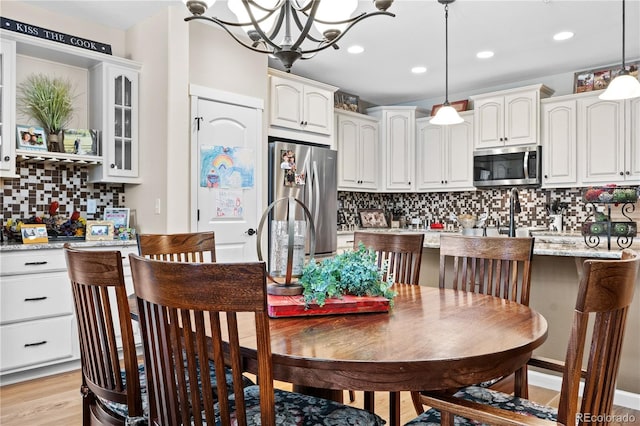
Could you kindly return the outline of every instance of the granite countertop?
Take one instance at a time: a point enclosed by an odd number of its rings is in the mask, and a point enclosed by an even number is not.
[[[531,235],[535,237],[534,250],[534,255],[595,258],[609,258],[613,259],[620,258],[622,250],[618,247],[616,238],[611,238],[611,250],[607,250],[607,243],[606,238],[601,238],[600,243],[596,248],[591,248],[586,245],[584,238],[579,232],[531,231]],[[440,236],[443,232],[452,233],[459,233],[458,231],[454,231],[398,229],[366,229],[366,231],[385,232],[420,232],[425,234],[424,248],[439,248],[440,244],[439,242]],[[629,248],[640,252],[640,238],[636,238]],[[338,235],[349,235],[355,231],[338,231]]]
[[[72,240],[62,241],[51,241],[47,243],[25,244],[13,242],[4,242],[0,244],[0,252],[4,252],[30,250],[57,249],[61,249],[67,241],[71,246],[80,248],[85,247],[118,247],[137,246],[137,240],[120,240],[98,241]]]

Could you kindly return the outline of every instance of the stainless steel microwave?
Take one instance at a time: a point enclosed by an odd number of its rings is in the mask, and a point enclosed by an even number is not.
[[[479,187],[522,186],[537,186],[541,185],[541,146],[523,146],[521,147],[515,147],[481,150],[474,151],[473,155],[474,175],[474,186]]]

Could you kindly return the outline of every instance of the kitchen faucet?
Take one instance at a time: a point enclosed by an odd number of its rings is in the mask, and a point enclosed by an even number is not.
[[[515,217],[515,213],[521,213],[521,207],[519,199],[519,194],[517,188],[513,187],[510,192],[509,203],[509,219],[510,221],[509,226],[509,230],[508,237],[515,237],[516,235]]]

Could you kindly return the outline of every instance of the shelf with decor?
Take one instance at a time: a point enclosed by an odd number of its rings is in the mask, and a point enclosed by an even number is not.
[[[103,160],[103,156],[87,155],[82,155],[47,151],[25,150],[16,149],[16,162],[41,163],[64,163],[84,165],[95,165],[102,164]]]
[[[607,243],[607,249],[611,251],[611,239],[615,238],[617,246],[621,249],[630,247],[637,232],[637,224],[629,217],[635,210],[635,204],[638,199],[638,188],[618,187],[615,184],[603,187],[590,187],[584,191],[583,199],[590,214],[582,225],[581,232],[588,247],[595,248],[605,239]],[[612,207],[619,208],[622,217],[617,220],[612,220]],[[598,211],[598,205],[604,205],[605,212]]]

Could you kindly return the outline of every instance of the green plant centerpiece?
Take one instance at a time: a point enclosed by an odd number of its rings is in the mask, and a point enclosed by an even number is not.
[[[75,96],[71,82],[67,79],[39,74],[30,74],[19,86],[23,112],[38,121],[48,134],[48,149],[55,152],[60,151],[59,138],[60,133],[70,121],[73,111],[73,100]]]
[[[393,277],[389,276],[385,282],[383,278],[389,265],[385,262],[380,269],[377,264],[375,252],[361,243],[356,250],[348,250],[331,258],[325,259],[321,263],[317,263],[312,259],[304,268],[298,282],[303,288],[304,303],[308,306],[313,302],[322,307],[328,298],[339,298],[346,294],[358,296],[381,296],[389,299],[391,305],[396,294],[391,288],[393,284]]]

